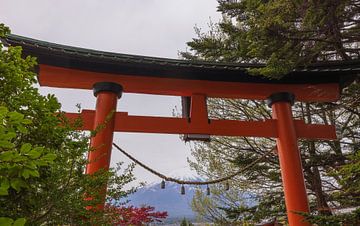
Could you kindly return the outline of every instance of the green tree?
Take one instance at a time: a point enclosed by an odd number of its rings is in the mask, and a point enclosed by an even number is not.
[[[223,18],[218,24],[210,24],[210,31],[205,33],[196,27],[198,37],[187,43],[191,52],[182,52],[184,59],[247,63],[264,63],[263,67],[250,70],[250,73],[275,78],[280,78],[287,73],[297,67],[307,67],[309,64],[334,60],[351,60],[359,58],[359,1],[299,1],[277,0],[273,1],[251,0],[219,0],[218,11],[222,12]],[[294,117],[309,123],[335,124],[337,128],[339,140],[325,142],[303,141],[299,143],[303,161],[304,173],[312,210],[316,210],[323,215],[331,214],[330,209],[359,205],[354,202],[342,200],[335,197],[336,191],[342,193],[348,189],[342,181],[344,176],[339,176],[336,172],[351,160],[351,156],[359,150],[359,105],[360,88],[357,80],[343,91],[340,101],[336,103],[316,104],[299,103],[293,107]],[[233,189],[245,189],[258,195],[258,204],[251,220],[256,221],[268,217],[285,217],[279,168],[274,139],[214,137],[209,144],[195,143],[192,153],[196,160],[190,164],[199,173],[212,179],[224,176],[236,171],[237,167],[242,168],[269,150],[274,150],[273,154],[250,170],[233,179]],[[263,120],[272,117],[264,102],[248,100],[208,99],[210,118],[245,120]],[[247,216],[252,207],[247,208],[241,205],[223,208],[222,203],[213,199],[214,203],[223,212],[221,217],[232,218],[236,212],[240,215]],[[353,171],[346,171],[352,179]],[[359,192],[352,194],[359,196]]]
[[[32,177],[38,177],[40,176],[38,168],[42,166],[46,166],[52,164],[56,156],[50,153],[45,154],[43,147],[34,147],[29,143],[24,143],[17,150],[15,141],[16,137],[26,134],[27,130],[25,126],[31,123],[31,121],[23,118],[25,117],[21,114],[16,112],[9,112],[6,107],[0,106],[0,131],[0,196],[5,196],[9,195],[9,191],[14,190],[18,192],[25,188],[29,188],[29,183],[26,182]],[[19,218],[14,221],[11,217],[0,217],[0,225],[24,225],[27,220],[24,218]]]
[[[222,222],[227,219],[231,222],[235,220],[245,220],[255,222],[270,216],[284,216],[284,207],[282,195],[280,172],[277,157],[274,150],[273,154],[269,155],[261,162],[233,179],[230,184],[231,188],[229,192],[220,187],[212,190],[211,203],[212,208],[206,209],[208,205],[203,203],[200,195],[196,201],[202,209],[202,214],[206,214],[208,217],[217,222]],[[211,179],[220,178],[233,173],[239,168],[243,168],[270,150],[274,149],[275,145],[274,140],[263,138],[229,137],[213,137],[210,143],[196,143],[192,151],[195,161],[189,163],[198,173]],[[270,112],[264,105],[255,101],[243,100],[217,99],[208,99],[208,106],[210,118],[214,118],[244,120],[261,120],[270,118]],[[245,195],[240,195],[239,190],[243,193],[253,194],[252,199],[259,202],[256,210],[244,200]],[[252,210],[253,214],[248,214]]]
[[[265,160],[233,179],[231,186],[235,191],[244,190],[257,195],[256,199],[258,203],[256,209],[251,206],[243,205],[241,197],[238,198],[238,202],[232,200],[224,189],[220,189],[220,193],[213,192],[212,201],[213,205],[206,209],[208,202],[200,197],[195,200],[201,208],[196,211],[203,215],[209,215],[210,212],[214,212],[214,207],[220,207],[217,211],[217,215],[211,214],[212,220],[221,220],[226,216],[230,221],[233,217],[240,219],[245,218],[255,222],[268,217],[284,218],[285,214],[282,186],[274,140],[262,138],[226,137],[213,137],[211,143],[196,143],[192,151],[195,161],[189,163],[200,174],[211,179],[219,178],[231,174],[238,168],[243,168],[269,150],[275,150]],[[330,214],[329,208],[346,208],[352,206],[357,206],[359,193],[355,179],[358,175],[356,165],[347,165],[356,162],[353,157],[359,151],[359,122],[359,93],[356,94],[350,91],[353,86],[346,89],[339,103],[329,104],[311,104],[297,103],[293,109],[295,118],[304,120],[308,123],[336,124],[339,140],[333,141],[300,141],[299,145],[303,161],[304,173],[307,187],[310,192],[309,196],[312,210],[326,214]],[[270,113],[263,103],[249,100],[209,99],[208,103],[210,118],[217,118],[243,120],[260,120],[270,118]],[[225,203],[234,203],[231,206]]]
[[[114,169],[109,172],[102,172],[92,175],[84,175],[84,168],[87,164],[86,155],[88,148],[89,135],[75,130],[76,125],[69,123],[60,111],[60,104],[54,95],[43,96],[38,93],[35,70],[36,60],[32,57],[21,58],[21,47],[6,47],[0,42],[0,161],[0,179],[1,183],[0,192],[0,220],[8,220],[3,225],[11,225],[14,220],[23,219],[17,225],[25,220],[27,225],[74,225],[89,224],[88,219],[97,219],[96,224],[106,225],[107,220],[100,211],[86,211],[85,207],[98,202],[101,198],[98,191],[103,189],[103,184],[108,181],[109,188],[107,194],[108,200],[116,200],[127,195],[132,190],[124,190],[123,186],[133,180],[131,165],[119,174],[116,173],[118,169]],[[0,28],[1,38],[9,33],[9,29],[1,23]],[[90,195],[93,200],[84,200],[84,194]]]
[[[193,224],[187,220],[185,219],[187,218],[183,218],[183,219],[180,224],[180,226],[193,226]]]
[[[253,73],[279,78],[297,66],[306,66],[311,63],[332,60],[346,60],[357,59],[360,53],[359,48],[360,37],[359,32],[359,2],[354,0],[335,1],[331,0],[300,0],[296,1],[288,0],[276,0],[272,1],[258,0],[219,0],[218,11],[222,13],[223,19],[220,23],[212,25],[210,32],[204,33],[198,28],[196,29],[198,37],[187,43],[195,55],[188,52],[183,53],[184,57],[191,59],[200,59],[230,62],[255,62],[266,63],[265,67],[252,70]]]
[[[341,167],[337,170],[333,172],[333,175],[339,177],[339,182],[343,188],[337,191],[332,194],[333,199],[341,203],[345,206],[355,206],[356,208],[349,209],[345,212],[341,212],[334,216],[323,216],[315,214],[311,214],[307,216],[308,220],[312,223],[320,225],[332,225],[336,226],[347,225],[360,225],[360,209],[358,205],[360,201],[360,151],[356,151],[348,158],[349,162]]]

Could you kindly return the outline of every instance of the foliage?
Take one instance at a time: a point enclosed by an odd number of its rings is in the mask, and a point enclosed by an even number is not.
[[[277,158],[274,153],[250,169],[235,178],[231,183],[231,190],[226,192],[220,188],[216,190],[212,189],[212,193],[211,200],[213,207],[207,208],[207,202],[197,198],[199,202],[198,206],[203,207],[203,214],[207,215],[208,220],[219,221],[231,221],[244,220],[255,221],[265,218],[270,215],[275,216],[284,216],[284,206],[279,204],[283,202],[279,168]],[[194,147],[192,151],[195,161],[190,163],[193,168],[200,174],[210,178],[220,178],[236,171],[236,168],[242,168],[249,164],[269,150],[274,148],[275,143],[271,140],[263,138],[221,137],[213,137],[211,143],[197,143]],[[209,113],[211,118],[221,118],[241,120],[261,120],[270,118],[270,114],[266,107],[260,103],[254,101],[222,99],[208,99],[208,105]],[[251,199],[257,202],[256,210],[249,214],[253,206],[248,205],[243,195],[239,195],[239,190],[252,195]],[[212,213],[210,216],[207,214]]]
[[[6,196],[14,190],[17,192],[30,187],[29,181],[30,181],[32,177],[40,177],[39,168],[42,166],[47,166],[54,163],[56,155],[49,153],[40,146],[34,147],[29,143],[24,143],[20,146],[17,145],[17,138],[28,133],[27,125],[31,124],[30,120],[24,118],[24,115],[16,112],[9,112],[6,107],[0,106],[0,186],[0,196]],[[19,218],[14,221],[8,217],[0,217],[0,225],[22,225],[26,222],[25,218]]]
[[[230,187],[236,191],[243,190],[255,195],[257,203],[256,208],[244,204],[241,195],[236,199],[223,191],[218,193],[214,192],[210,200],[213,205],[208,206],[209,198],[194,197],[199,208],[194,208],[200,215],[209,217],[214,221],[226,219],[229,221],[245,219],[258,223],[262,219],[274,217],[282,220],[285,216],[285,210],[281,180],[275,145],[273,140],[263,138],[223,137],[213,137],[211,143],[196,143],[192,151],[195,161],[189,163],[200,174],[211,179],[222,177],[231,174],[238,168],[243,168],[248,164],[259,157],[268,150],[274,149],[273,154],[269,156],[263,161],[234,179]],[[351,198],[345,191],[352,191],[351,197],[359,197],[358,186],[356,178],[358,178],[357,165],[359,161],[355,158],[359,145],[359,111],[359,95],[351,91],[355,84],[344,90],[342,99],[338,103],[320,104],[309,104],[299,103],[294,106],[293,111],[296,118],[305,119],[306,123],[336,124],[339,140],[333,141],[300,141],[299,145],[303,161],[304,174],[309,194],[311,209],[318,212],[322,215],[331,214],[329,209],[345,208],[358,205],[357,198]],[[260,102],[247,100],[209,99],[208,104],[211,118],[221,118],[241,120],[261,120],[270,118],[270,111]],[[213,215],[214,211],[221,215]],[[228,202],[232,203],[232,205],[225,204]]]
[[[333,199],[343,204],[345,207],[350,206],[356,206],[355,210],[348,209],[350,208],[339,209],[336,214],[331,216],[325,215],[325,216],[314,213],[309,215],[305,215],[309,221],[314,224],[321,225],[360,225],[360,207],[359,209],[360,198],[360,151],[356,151],[353,155],[349,157],[349,163],[342,166],[331,174],[339,177],[339,183],[342,187],[342,189],[331,194]]]
[[[350,205],[356,205],[360,203],[360,195],[359,197],[360,191],[360,151],[356,151],[353,155],[349,156],[349,161],[346,165],[341,166],[339,170],[333,172],[332,174],[340,178],[339,181],[342,187],[342,191],[335,192],[332,194],[335,199],[345,204]]]
[[[0,23],[0,36],[1,38],[4,37],[9,33],[10,33],[10,29],[6,26],[4,24]]]
[[[0,179],[1,183],[0,190],[0,195],[4,196],[9,194],[8,191],[11,188],[18,192],[20,192],[22,188],[27,188],[30,186],[24,181],[32,177],[39,177],[39,167],[52,164],[57,155],[51,153],[45,154],[46,153],[43,147],[34,147],[29,143],[24,143],[17,151],[15,142],[16,138],[27,133],[27,130],[25,126],[31,124],[30,120],[24,118],[22,114],[15,112],[9,112],[6,107],[0,106],[0,129]]]
[[[218,24],[212,24],[210,32],[204,33],[198,28],[196,29],[198,37],[187,43],[192,52],[182,53],[183,57],[194,60],[195,59],[212,60],[228,62],[259,62],[266,63],[265,67],[250,70],[255,74],[261,74],[273,78],[279,78],[290,71],[295,67],[308,65],[315,62],[333,60],[347,60],[356,59],[360,56],[359,46],[360,36],[358,35],[359,29],[359,18],[360,10],[358,1],[351,0],[335,1],[331,0],[315,1],[308,1],[276,0],[272,1],[256,0],[219,0],[218,11],[222,13],[224,19]]]
[[[180,224],[180,226],[192,226],[194,225],[190,222],[185,219],[187,218],[183,218],[183,219]]]
[[[194,197],[191,203],[192,209],[197,212],[200,217],[207,221],[215,223],[217,225],[225,225],[248,222],[251,218],[250,215],[245,215],[239,216],[239,214],[233,214],[232,211],[235,208],[246,208],[254,205],[254,203],[249,199],[253,197],[245,197],[248,195],[241,192],[236,190],[237,189],[232,189],[226,192],[224,192],[223,186],[217,186],[215,185],[211,187],[211,197],[203,193],[200,189],[196,190]],[[243,197],[240,200],[239,197]]]
[[[150,206],[137,207],[131,206],[126,207],[122,206],[115,206],[107,205],[105,209],[105,213],[107,214],[109,218],[111,218],[112,225],[124,226],[131,225],[144,225],[153,222],[160,222],[168,216],[167,212],[164,212],[154,211],[155,208]]]
[[[352,211],[349,213],[339,213],[333,216],[327,216],[314,214],[310,215],[306,215],[304,214],[307,219],[310,223],[315,224],[320,226],[327,225],[338,226],[347,225],[352,226],[356,226],[360,224],[360,208],[355,209],[357,210]]]
[[[359,56],[359,1],[300,1],[278,0],[271,1],[253,0],[219,0],[218,10],[224,17],[218,24],[210,23],[210,31],[205,33],[196,27],[197,37],[187,43],[191,52],[182,52],[184,59],[226,62],[257,63],[264,63],[264,67],[250,69],[251,73],[264,75],[271,78],[280,78],[295,68],[306,67],[310,64],[335,60],[357,60]],[[311,209],[323,218],[333,214],[333,209],[350,207],[358,205],[358,198],[346,199],[347,193],[356,198],[360,196],[357,184],[357,167],[347,165],[353,161],[353,157],[359,149],[360,117],[360,88],[358,77],[350,86],[343,90],[340,101],[336,103],[297,103],[293,108],[294,118],[303,120],[307,123],[332,124],[336,126],[339,139],[334,141],[299,141],[299,148],[302,155],[305,180],[308,191]],[[224,219],[228,221],[250,217],[252,221],[275,217],[282,219],[286,218],[276,146],[274,139],[237,137],[213,137],[211,143],[195,143],[192,152],[195,160],[189,163],[199,174],[212,179],[232,174],[238,168],[242,168],[269,150],[273,150],[273,154],[268,156],[265,160],[232,180],[234,190],[244,190],[256,195],[257,205],[255,209],[241,204],[241,197],[231,206],[226,206],[221,198],[228,199],[223,193],[213,195],[210,200],[198,198],[194,199],[203,208],[195,209],[200,215],[210,217],[215,221]],[[271,113],[263,101],[220,99],[208,98],[209,117],[216,119],[251,120],[265,120],[271,118]],[[210,215],[215,211],[221,215]],[[356,183],[349,183],[351,179]]]
[[[108,172],[100,171],[93,175],[84,175],[84,169],[87,163],[86,156],[88,149],[89,135],[73,130],[78,126],[68,122],[60,111],[60,104],[54,95],[41,96],[36,86],[36,75],[33,70],[36,65],[35,58],[29,56],[25,58],[21,57],[22,52],[20,47],[6,47],[0,42],[0,116],[2,124],[0,130],[0,177],[1,181],[0,212],[1,221],[8,221],[8,225],[14,224],[19,225],[25,220],[27,225],[76,225],[89,224],[88,219],[98,219],[97,225],[105,225],[107,219],[101,217],[101,211],[86,211],[85,207],[94,205],[104,198],[98,191],[104,189],[104,185],[108,181],[107,200],[116,200],[127,195],[132,190],[124,190],[123,186],[133,180],[132,165],[120,172],[119,167]],[[4,36],[10,31],[1,23],[0,28],[0,35]],[[84,194],[91,196],[91,200],[84,200]]]
[[[14,221],[13,219],[6,217],[0,217],[0,225],[3,226],[21,226],[25,225],[26,221],[26,219],[24,218],[19,218]]]

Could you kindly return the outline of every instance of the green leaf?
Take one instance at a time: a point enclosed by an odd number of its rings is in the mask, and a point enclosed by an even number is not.
[[[26,167],[30,169],[37,169],[37,167],[35,163],[35,161],[31,161],[33,162],[28,162],[25,164],[25,168]]]
[[[31,151],[27,153],[28,156],[33,159],[36,159],[40,157],[42,153],[36,150],[37,149],[32,149]]]
[[[23,178],[28,179],[30,177],[30,173],[31,169],[25,168],[24,168],[21,173],[21,174]]]
[[[22,156],[18,153],[15,153],[12,161],[16,163],[17,162],[24,162],[28,161],[28,157],[24,156]]]
[[[4,196],[8,195],[8,189],[3,189],[5,188],[0,187],[0,196]]]
[[[0,160],[5,161],[9,161],[13,160],[14,156],[14,151],[7,151],[0,153]]]
[[[12,226],[12,225],[14,221],[13,219],[6,217],[0,217],[0,226]]]
[[[20,178],[12,178],[10,182],[11,187],[15,189],[18,193],[21,189],[21,187],[27,187],[27,184]]]
[[[0,140],[0,148],[5,148],[9,149],[14,148],[15,145],[12,143],[6,140]]]
[[[23,119],[22,122],[22,124],[27,125],[32,124],[32,121],[29,119]]]
[[[49,165],[49,162],[41,160],[36,160],[36,165],[41,166],[45,166]]]
[[[8,113],[8,109],[6,107],[2,106],[0,106],[0,115],[6,115]]]
[[[43,153],[44,149],[44,147],[38,146],[32,149],[38,152]]]
[[[28,129],[21,125],[18,125],[17,128],[19,131],[20,132],[24,134],[27,134],[28,133]]]
[[[29,174],[34,177],[39,177],[40,175],[38,171],[39,170],[31,170],[30,169]]]
[[[56,154],[49,153],[47,154],[41,158],[41,160],[49,162],[51,162],[56,159],[57,155],[56,157]]]
[[[10,140],[16,137],[16,133],[14,132],[9,132],[1,136],[1,139],[9,141]]]
[[[6,178],[2,178],[0,186],[3,187],[7,189],[10,187],[9,180]]]
[[[29,152],[31,150],[32,146],[31,144],[27,143],[26,143],[22,145],[20,151],[20,152],[25,154]]]
[[[26,219],[24,218],[18,218],[13,224],[13,226],[24,226],[26,222]]]
[[[9,181],[7,178],[2,178],[0,186],[0,195],[8,195],[8,190],[10,186]]]
[[[15,122],[19,122],[23,120],[22,119],[24,118],[24,115],[20,113],[16,112],[9,112],[8,115],[11,121]]]

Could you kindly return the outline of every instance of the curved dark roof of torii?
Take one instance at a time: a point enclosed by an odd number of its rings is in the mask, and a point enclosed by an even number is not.
[[[334,61],[318,64],[311,65],[305,68],[300,68],[293,71],[285,76],[280,80],[272,80],[262,77],[249,75],[246,70],[250,68],[262,67],[262,64],[226,63],[181,60],[114,53],[81,48],[57,44],[15,35],[11,34],[4,40],[8,45],[17,46],[22,46],[24,55],[31,55],[37,57],[38,63],[42,64],[82,70],[116,74],[156,77],[178,78],[196,80],[223,81],[237,82],[297,84],[306,83],[314,84],[325,83],[339,83],[343,86],[360,74],[360,60],[348,61]]]

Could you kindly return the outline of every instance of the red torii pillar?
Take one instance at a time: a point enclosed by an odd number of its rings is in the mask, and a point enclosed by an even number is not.
[[[307,194],[305,185],[300,153],[298,147],[297,138],[291,107],[294,103],[295,97],[293,94],[285,92],[279,92],[271,95],[267,100],[269,107],[272,107],[272,111],[273,119],[277,120],[278,135],[276,139],[283,186],[285,197],[285,202],[289,224],[292,226],[307,226],[311,224],[304,221],[304,217],[298,214],[300,212],[309,213],[309,207]]]
[[[115,124],[115,115],[117,104],[117,100],[121,97],[123,88],[120,84],[109,82],[101,82],[94,84],[93,89],[94,94],[97,99],[96,104],[96,108],[94,120],[94,126],[93,130],[97,131],[94,137],[91,138],[90,145],[91,150],[88,155],[88,160],[89,162],[86,169],[86,174],[92,174],[96,172],[101,169],[108,170],[110,165],[113,136]],[[102,201],[97,207],[99,210],[104,208],[106,189],[106,185],[104,185],[104,196]]]

